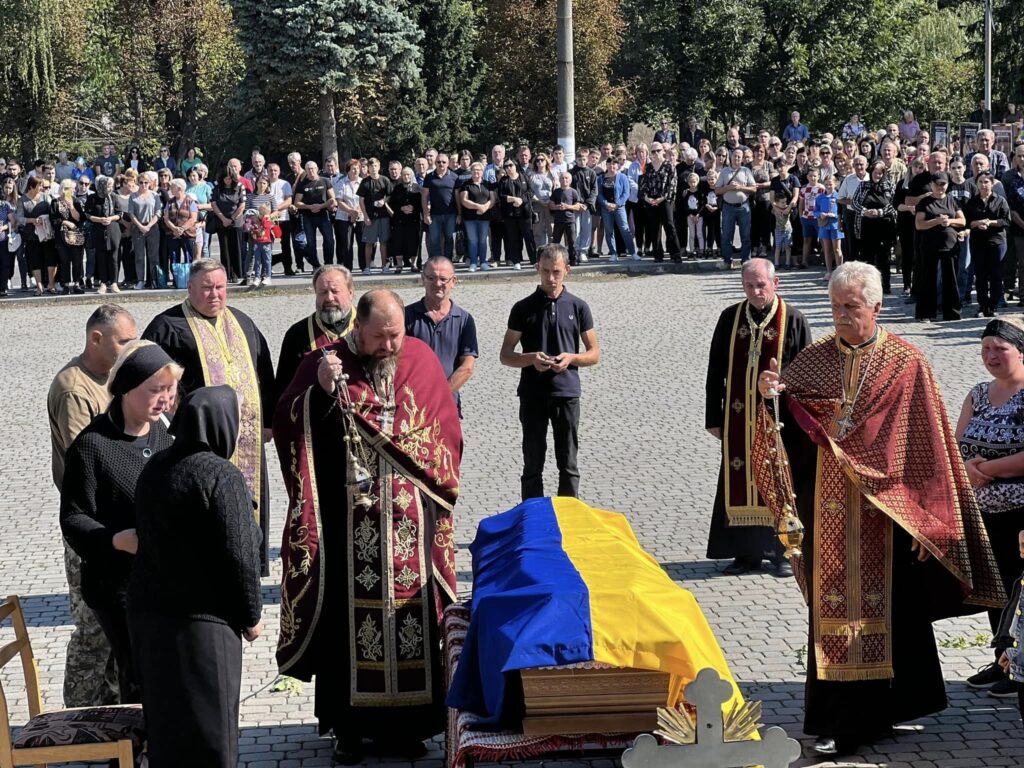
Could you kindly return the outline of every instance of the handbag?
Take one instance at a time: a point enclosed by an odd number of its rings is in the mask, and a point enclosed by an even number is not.
[[[166,274],[162,268],[158,265],[152,265],[151,270],[152,284],[159,289],[168,289]]]
[[[173,263],[171,267],[174,279],[175,289],[186,289],[190,276],[192,264],[189,262],[187,263]]]
[[[461,257],[466,255],[466,235],[465,231],[460,229],[455,232],[455,254]]]
[[[54,230],[49,216],[44,215],[36,219],[35,228],[39,242],[47,242],[54,239]]]
[[[11,231],[7,239],[7,248],[9,253],[16,253],[20,248],[22,244],[22,237],[20,233],[16,231]]]
[[[62,228],[61,233],[64,243],[69,246],[76,247],[85,246],[85,233],[79,228],[71,229]]]

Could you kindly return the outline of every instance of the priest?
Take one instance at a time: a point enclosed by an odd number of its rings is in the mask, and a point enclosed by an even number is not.
[[[424,755],[423,740],[441,731],[445,726],[444,685],[440,655],[440,620],[444,607],[456,598],[452,511],[458,495],[462,440],[460,420],[442,367],[428,345],[405,334],[404,307],[394,292],[377,288],[360,297],[353,332],[304,359],[278,406],[273,430],[289,495],[289,514],[284,531],[281,624],[277,656],[280,672],[308,681],[316,675],[315,710],[321,733],[335,732],[335,761],[354,765],[365,755],[364,737],[377,742],[376,751],[411,759]]]
[[[810,608],[804,731],[818,737],[813,748],[821,755],[843,754],[892,734],[892,725],[939,712],[948,705],[931,622],[1004,604],[1006,599],[979,511],[929,362],[917,348],[877,324],[883,294],[879,270],[863,262],[848,262],[834,271],[829,285],[835,332],[804,349],[779,376],[776,360],[757,380],[762,398],[780,393],[780,415],[787,426],[783,441],[775,429],[774,406],[761,405],[753,453],[759,490],[779,522],[785,522],[794,508],[805,529],[801,556],[794,556],[794,572]]]
[[[773,516],[758,493],[750,460],[750,452],[758,403],[757,378],[773,358],[781,359],[784,366],[811,341],[810,327],[803,315],[777,295],[779,281],[772,261],[754,257],[743,264],[741,275],[746,300],[728,307],[720,316],[712,338],[706,383],[705,423],[707,431],[720,442],[722,457],[708,540],[707,557],[711,559],[734,558],[723,572],[730,576],[760,569],[764,559],[770,560],[777,576],[792,576],[792,571],[775,534]]]
[[[354,294],[353,279],[349,269],[341,265],[327,264],[317,268],[313,275],[313,286],[315,294],[315,311],[289,328],[282,341],[276,376],[279,392],[283,393],[288,387],[303,358],[308,354],[336,341],[351,330],[354,322],[353,302]]]
[[[269,575],[268,556],[270,496],[264,443],[270,440],[276,392],[272,358],[265,338],[250,318],[241,311],[227,307],[227,277],[222,263],[212,259],[200,259],[193,262],[185,301],[157,315],[144,331],[142,338],[158,343],[185,371],[178,388],[182,396],[203,386],[230,385],[235,391],[241,408],[240,431],[236,449],[230,460],[242,473],[255,501],[254,513],[263,533],[262,575]]]

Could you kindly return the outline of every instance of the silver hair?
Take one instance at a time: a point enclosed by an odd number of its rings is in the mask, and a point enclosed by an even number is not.
[[[146,171],[139,175],[141,176],[139,177],[147,181],[155,184],[159,182],[159,177],[157,173],[153,171]]]
[[[351,271],[346,266],[335,264],[323,264],[314,271],[312,278],[312,284],[315,288],[320,278],[325,274],[338,273],[343,277],[347,287],[351,290],[353,289],[353,280]]]
[[[222,271],[226,273],[226,268],[220,261],[210,258],[201,258],[196,260],[192,263],[189,281],[190,284],[205,274],[217,271]]]
[[[758,269],[763,269],[766,273],[769,280],[775,278],[775,265],[770,259],[756,257],[749,259],[741,265],[741,272],[742,277],[746,277]]]
[[[683,152],[683,156],[688,163],[693,164],[698,158],[698,151],[692,148],[693,147],[689,147]]]
[[[875,267],[865,262],[855,261],[847,261],[833,271],[829,286],[830,298],[837,288],[860,287],[865,301],[869,306],[880,305],[883,299],[883,291],[880,271]]]
[[[184,179],[176,178],[170,182],[170,187],[173,188],[179,189],[183,191],[187,190],[187,185]]]
[[[290,163],[292,161],[301,162],[301,154],[298,152],[292,152],[287,155],[287,159]]]

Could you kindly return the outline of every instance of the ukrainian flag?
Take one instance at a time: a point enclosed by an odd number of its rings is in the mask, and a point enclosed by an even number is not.
[[[673,582],[653,557],[642,549],[627,519],[621,514],[595,509],[572,497],[534,498],[480,523],[472,548],[474,577],[471,624],[448,697],[449,706],[479,714],[485,725],[502,725],[506,696],[506,675],[527,668],[593,661],[621,667],[667,672],[673,676],[666,705],[673,706],[681,699],[683,687],[709,666],[733,686],[734,695],[725,708],[742,701],[723,654],[693,594]]]

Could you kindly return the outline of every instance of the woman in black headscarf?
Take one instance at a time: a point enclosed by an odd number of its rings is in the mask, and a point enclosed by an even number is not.
[[[850,208],[854,216],[854,230],[859,242],[861,260],[874,265],[881,273],[884,294],[891,294],[891,257],[897,236],[896,222],[897,216],[893,203],[894,189],[887,177],[884,161],[876,160],[870,166],[868,179],[861,182],[854,194]]]
[[[81,431],[67,451],[61,493],[60,522],[63,535],[73,550],[82,558],[82,589],[84,601],[93,610],[117,660],[121,704],[140,702],[125,613],[125,602],[129,577],[137,547],[134,506],[137,480],[150,457],[172,444],[162,415],[173,406],[182,369],[158,345],[147,341],[134,341],[125,346],[108,376],[108,388],[113,398],[110,407]]]
[[[135,512],[139,546],[128,597],[129,622],[147,723],[149,768],[200,766],[204,768],[236,768],[238,761],[238,722],[242,656],[241,636],[254,641],[262,631],[260,576],[261,531],[253,516],[253,501],[241,472],[229,462],[239,435],[239,405],[234,391],[228,386],[199,388],[184,398],[169,428],[175,439],[173,446],[153,458],[139,479]]]

